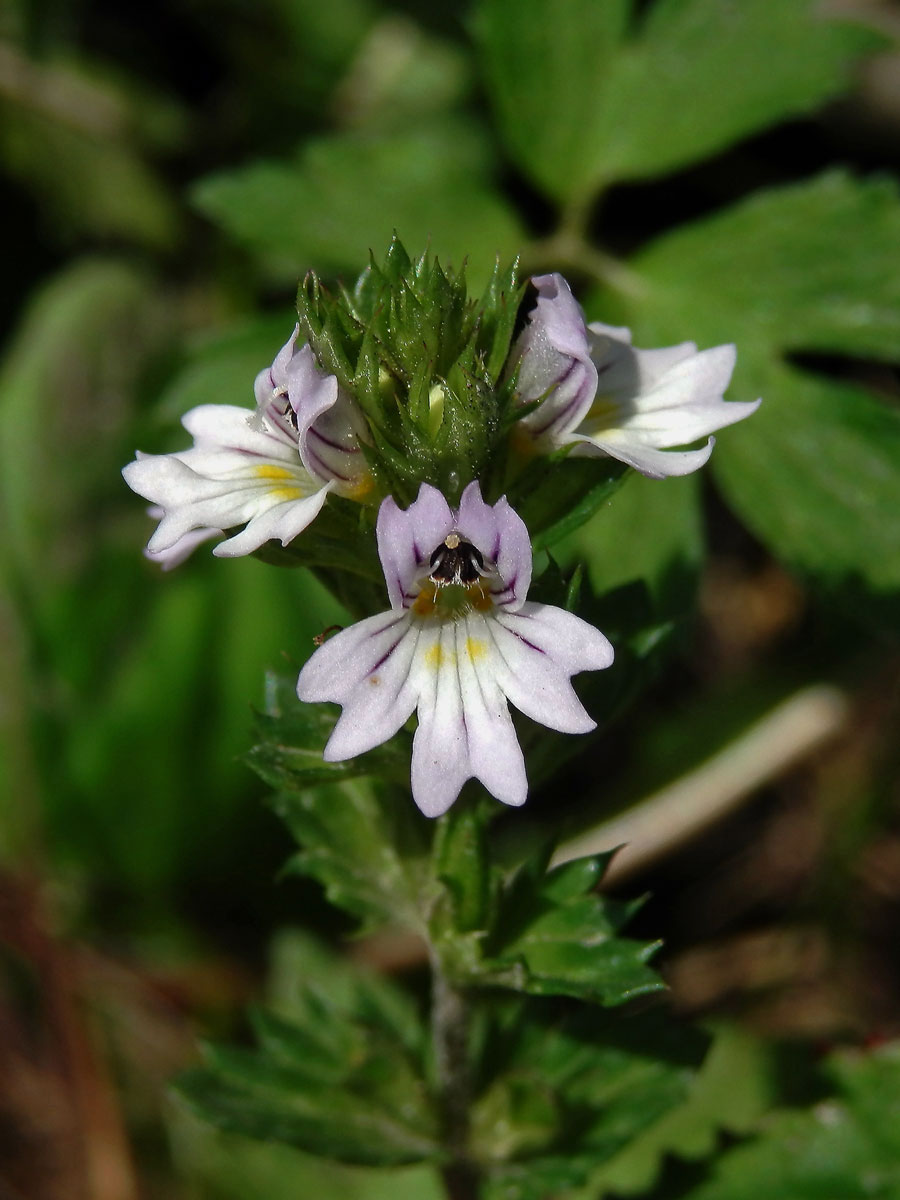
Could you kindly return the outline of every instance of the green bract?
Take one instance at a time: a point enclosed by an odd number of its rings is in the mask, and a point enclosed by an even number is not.
[[[513,380],[503,375],[522,291],[517,282],[516,264],[504,269],[498,263],[483,295],[477,301],[468,297],[464,270],[445,268],[427,252],[413,262],[395,236],[381,267],[373,259],[353,288],[329,293],[312,271],[298,290],[298,309],[301,331],[321,364],[357,402],[368,420],[373,443],[365,449],[380,494],[392,494],[406,505],[414,499],[422,482],[434,484],[455,504],[467,482],[485,475],[501,449],[501,440],[509,420]]]

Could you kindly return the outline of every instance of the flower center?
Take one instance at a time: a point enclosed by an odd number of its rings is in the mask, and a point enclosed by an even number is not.
[[[477,548],[454,531],[448,534],[442,543],[431,554],[429,562],[431,569],[429,578],[438,588],[452,585],[461,585],[465,587],[478,582],[479,578],[489,573],[485,569],[483,556]]]
[[[453,530],[433,552],[429,559],[429,573],[412,606],[414,613],[421,617],[436,617],[442,620],[457,620],[473,609],[484,612],[494,607],[487,578],[493,571],[492,564],[485,565],[484,557],[478,549]]]

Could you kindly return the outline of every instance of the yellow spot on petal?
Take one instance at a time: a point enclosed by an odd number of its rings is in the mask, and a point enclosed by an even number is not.
[[[293,478],[293,474],[289,469],[272,464],[262,464],[253,468],[257,477],[262,479],[275,481]]]
[[[341,495],[356,502],[363,502],[373,490],[375,483],[373,475],[369,471],[365,471],[347,484],[342,484],[338,489]]]
[[[426,586],[418,595],[412,605],[413,610],[419,617],[427,617],[433,615],[436,604],[436,596],[434,586]]]
[[[482,612],[491,610],[493,606],[493,601],[488,590],[480,584],[476,583],[471,585],[467,589],[467,595],[471,607],[478,611]]]
[[[482,640],[469,637],[466,641],[466,652],[473,663],[484,656],[487,652],[487,644]]]
[[[371,686],[379,686],[381,682],[380,676],[373,674],[368,677],[368,681]]]
[[[283,487],[270,490],[269,495],[277,501],[282,502],[303,498],[304,493],[300,487]]]
[[[582,423],[582,430],[586,426],[590,426],[590,433],[594,435],[604,430],[617,427],[621,421],[621,408],[616,402],[606,397],[598,395],[593,402]]]
[[[452,665],[455,661],[455,656],[452,651],[445,652],[440,643],[436,643],[429,648],[425,655],[425,665],[431,669],[437,670],[444,666]]]

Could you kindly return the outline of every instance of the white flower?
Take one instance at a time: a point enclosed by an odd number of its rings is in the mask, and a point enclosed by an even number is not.
[[[336,378],[319,371],[309,345],[296,350],[297,327],[270,367],[260,372],[255,381],[256,411],[228,405],[203,405],[188,411],[182,422],[195,441],[190,449],[169,455],[139,455],[122,472],[132,490],[152,502],[160,522],[147,547],[147,556],[168,568],[184,560],[199,543],[243,526],[212,551],[219,556],[243,556],[275,537],[285,546],[313,521],[331,490],[359,499],[371,483],[359,446],[366,426],[353,401],[340,389]]]
[[[630,330],[595,323],[588,325],[564,278],[558,273],[533,278],[539,299],[516,346],[518,366],[518,398],[521,404],[540,403],[517,424],[534,448],[548,452],[571,444],[574,456],[609,455],[654,478],[687,474],[707,463],[715,441],[710,437],[703,448],[677,451],[669,448],[687,444],[752,414],[761,402],[725,402],[723,396],[734,368],[736,353],[732,344],[699,351],[692,341],[662,349],[642,350],[632,347]]]
[[[389,496],[380,506],[376,537],[392,608],[340,632],[314,652],[298,678],[298,696],[305,701],[337,701],[344,709],[323,752],[326,761],[340,761],[363,753],[392,737],[417,709],[418,724],[413,743],[411,772],[413,797],[426,816],[438,816],[450,807],[466,780],[474,776],[501,802],[521,806],[528,794],[524,763],[506,701],[533,719],[561,732],[584,733],[596,727],[571,687],[570,677],[577,672],[608,667],[614,651],[602,633],[569,612],[526,600],[533,566],[528,530],[504,497],[491,507],[484,502],[477,481],[467,487],[455,512],[437,489],[422,483],[417,500],[404,512]]]

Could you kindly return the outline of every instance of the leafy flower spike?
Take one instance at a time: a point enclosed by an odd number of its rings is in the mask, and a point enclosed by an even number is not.
[[[596,727],[570,685],[573,673],[606,668],[613,661],[613,648],[602,633],[567,611],[526,600],[532,569],[531,545],[525,524],[503,497],[493,506],[484,503],[477,481],[463,491],[459,510],[452,510],[439,490],[422,483],[416,500],[404,512],[390,496],[382,502],[377,521],[377,542],[392,609],[344,629],[314,652],[298,678],[300,700],[338,702],[344,709],[324,750],[326,761],[339,761],[359,755],[392,737],[417,708],[418,724],[413,743],[411,773],[413,798],[426,816],[437,816],[449,809],[466,780],[475,776],[500,802],[521,806],[528,792],[524,761],[508,709],[507,700],[532,719],[561,732],[584,733]]]
[[[331,490],[358,499],[370,482],[359,446],[366,426],[353,401],[339,387],[337,378],[319,371],[309,345],[296,350],[297,327],[270,367],[255,378],[256,412],[230,405],[203,405],[188,411],[182,422],[195,441],[190,449],[169,455],[139,455],[122,472],[130,488],[154,504],[152,514],[162,518],[147,547],[148,556],[168,568],[183,560],[200,542],[240,526],[244,528],[213,548],[217,556],[247,555],[274,537],[286,545],[316,517]]]
[[[690,473],[707,463],[715,441],[712,437],[699,449],[677,451],[670,449],[706,436],[753,413],[761,402],[725,402],[722,395],[730,380],[737,354],[732,344],[699,351],[692,341],[662,349],[642,350],[632,347],[630,330],[597,323],[585,324],[583,313],[564,278],[558,273],[532,278],[539,298],[515,349],[518,362],[518,400],[523,404],[540,403],[520,419],[519,426],[535,448],[545,452],[572,445],[572,455],[610,455],[654,479]]]

